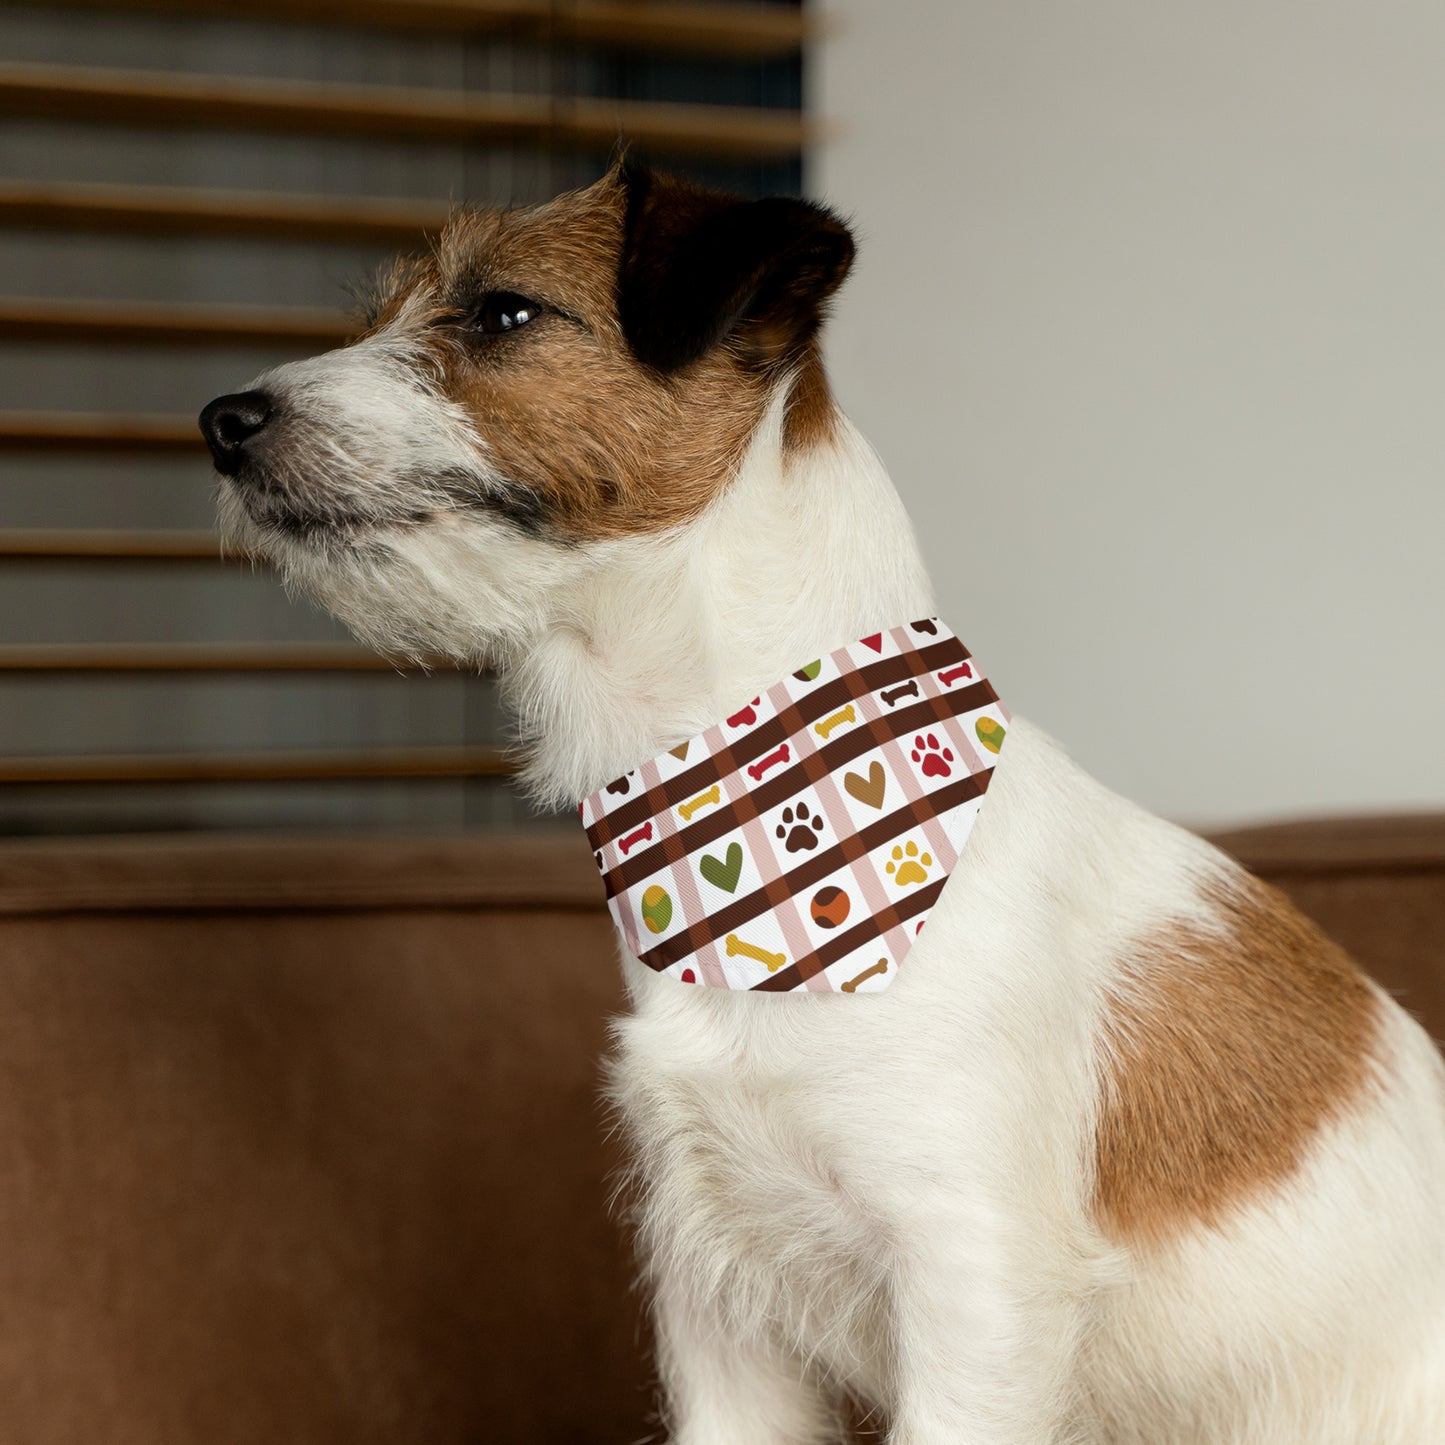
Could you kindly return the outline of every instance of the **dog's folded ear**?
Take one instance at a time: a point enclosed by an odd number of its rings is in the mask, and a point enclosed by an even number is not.
[[[751,201],[701,188],[674,177],[624,162],[617,173],[626,195],[625,229],[618,281],[619,316],[627,342],[638,359],[665,374],[690,364],[727,338],[733,338],[747,359],[764,366],[797,358],[824,318],[826,302],[848,273],[855,247],[846,225],[825,207],[785,197]]]

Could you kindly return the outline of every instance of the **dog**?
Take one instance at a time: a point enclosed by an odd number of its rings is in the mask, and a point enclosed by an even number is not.
[[[973,834],[887,992],[769,997],[679,984],[622,950],[631,1013],[617,1023],[611,1089],[637,1161],[639,1244],[653,1303],[666,1425],[676,1445],[803,1445],[839,1439],[850,1399],[872,1408],[894,1445],[1421,1445],[1445,1440],[1445,1067],[1424,1031],[1282,898],[1202,841],[1106,792],[1035,727],[1013,720]],[[834,404],[819,355],[819,328],[855,253],[845,222],[821,205],[718,194],[623,159],[597,184],[527,210],[458,212],[431,254],[386,275],[361,339],[327,355],[279,367],[204,409],[224,531],[387,653],[493,666],[519,725],[527,784],[545,802],[568,806],[731,713],[808,659],[935,610],[913,531],[881,462]]]

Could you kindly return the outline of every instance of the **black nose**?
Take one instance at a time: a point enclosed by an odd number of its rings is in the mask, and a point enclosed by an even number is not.
[[[208,404],[200,413],[199,425],[213,457],[216,469],[224,475],[235,475],[244,463],[246,443],[265,427],[272,413],[272,398],[260,390],[220,396]]]

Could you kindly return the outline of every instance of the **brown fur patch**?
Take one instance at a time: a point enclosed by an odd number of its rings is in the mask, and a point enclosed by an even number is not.
[[[1379,1000],[1353,962],[1273,889],[1241,873],[1237,883],[1214,897],[1222,925],[1218,933],[1182,922],[1141,942],[1126,983],[1110,998],[1106,1026],[1105,1076],[1096,1139],[1095,1214],[1109,1234],[1129,1242],[1159,1244],[1192,1224],[1219,1225],[1231,1211],[1281,1185],[1297,1170],[1317,1132],[1363,1097],[1373,1073],[1372,1051],[1379,1025]]]
[[[562,199],[537,211],[474,217],[451,233],[442,253],[442,291],[478,282],[486,289],[510,289],[541,300],[553,309],[515,335],[476,352],[453,346],[443,362],[447,391],[475,417],[492,459],[505,475],[541,498],[548,519],[566,535],[591,539],[660,530],[692,520],[730,480],[767,401],[764,387],[722,348],[695,364],[684,378],[661,378],[632,358],[616,321],[616,280],[621,234],[621,208],[617,197],[607,190]]]
[[[430,261],[414,269],[381,305],[380,318],[416,336],[430,356],[445,393],[473,417],[492,465],[533,499],[549,530],[570,540],[591,540],[655,532],[690,522],[726,487],[763,415],[775,376],[753,364],[740,341],[726,341],[681,371],[668,376],[638,361],[625,341],[618,315],[617,287],[627,198],[615,173],[593,187],[523,211],[466,211],[453,218]],[[795,449],[829,435],[832,404],[816,353],[810,350],[789,415],[788,442]],[[480,337],[465,326],[469,307],[494,290],[516,292],[545,306],[537,320],[502,336]]]
[[[816,346],[811,344],[798,370],[787,408],[784,439],[786,449],[793,454],[830,442],[834,437],[838,416],[836,405]]]

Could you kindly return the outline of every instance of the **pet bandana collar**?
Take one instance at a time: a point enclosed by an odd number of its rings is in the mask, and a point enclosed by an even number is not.
[[[726,719],[605,786],[579,806],[616,924],[641,962],[680,981],[731,990],[849,992],[878,991],[890,985],[965,845],[1006,734],[1009,715],[962,643],[938,619],[926,619],[863,638],[799,669]]]

